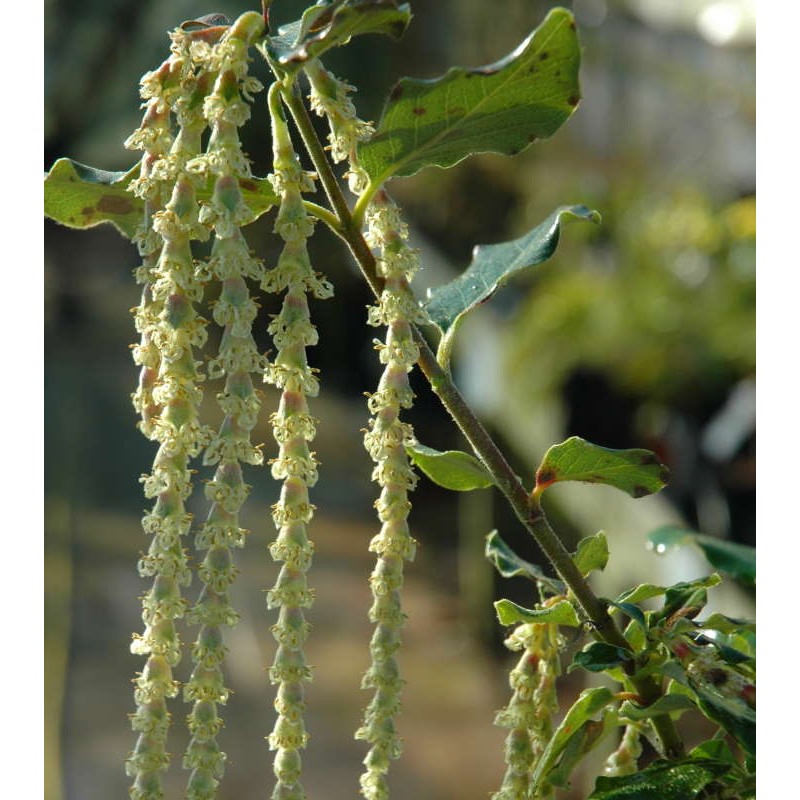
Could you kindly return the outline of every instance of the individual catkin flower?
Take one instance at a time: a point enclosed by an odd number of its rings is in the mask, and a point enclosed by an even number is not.
[[[306,349],[317,343],[317,332],[309,317],[308,293],[319,299],[331,296],[332,286],[313,271],[307,251],[307,238],[313,233],[313,219],[307,215],[301,193],[313,190],[312,175],[304,171],[293,148],[280,99],[281,84],[274,83],[269,94],[274,155],[273,174],[269,177],[281,202],[274,229],[285,242],[276,266],[266,273],[262,288],[272,293],[285,292],[282,307],[268,328],[278,351],[264,378],[282,391],[278,411],[271,416],[274,437],[279,447],[278,457],[271,462],[272,476],[283,483],[279,500],[273,507],[273,520],[279,535],[270,545],[271,557],[282,565],[276,582],[267,594],[268,609],[279,609],[278,621],[271,629],[278,646],[269,674],[272,683],[278,685],[274,707],[278,716],[268,740],[270,749],[276,751],[273,765],[276,782],[272,797],[276,800],[300,800],[306,796],[301,783],[301,753],[308,739],[304,721],[304,684],[311,680],[311,668],[307,665],[303,649],[310,627],[303,612],[313,604],[313,592],[308,586],[306,575],[311,563],[314,549],[306,531],[315,511],[309,500],[309,489],[317,482],[317,462],[309,447],[315,435],[315,420],[310,414],[306,399],[319,393],[316,373],[308,364]]]
[[[370,543],[370,550],[378,555],[370,578],[373,600],[368,616],[375,626],[370,646],[372,661],[362,680],[362,688],[374,690],[374,695],[364,714],[363,722],[355,737],[369,743],[370,749],[364,761],[366,768],[360,779],[362,794],[369,800],[388,798],[387,774],[390,761],[401,754],[401,741],[395,729],[395,718],[399,711],[402,685],[396,655],[401,643],[401,631],[405,618],[401,605],[400,591],[403,583],[403,563],[414,559],[416,543],[410,534],[407,519],[411,506],[407,493],[415,488],[417,478],[406,455],[405,444],[414,437],[412,427],[400,419],[401,410],[412,405],[414,395],[409,384],[408,374],[419,357],[419,350],[413,338],[412,324],[421,320],[421,312],[410,291],[409,282],[418,265],[416,253],[406,245],[407,230],[400,220],[397,208],[385,192],[378,192],[367,215],[369,244],[379,248],[378,271],[384,282],[384,289],[376,306],[369,310],[369,324],[387,326],[386,341],[375,343],[384,369],[377,391],[368,398],[368,407],[372,416],[365,437],[365,445],[375,464],[372,477],[382,488],[375,505],[382,528]]]
[[[540,786],[534,794],[531,784],[532,773],[553,733],[552,716],[558,709],[555,682],[560,670],[559,649],[560,643],[557,626],[546,624],[523,624],[515,629],[504,644],[512,651],[523,651],[517,664],[509,674],[509,683],[513,693],[510,703],[495,716],[495,725],[509,729],[505,747],[506,772],[499,790],[492,795],[492,800],[518,800],[522,798],[534,800],[547,800],[553,796],[553,789],[548,785]]]
[[[207,236],[198,222],[194,178],[185,171],[185,164],[199,152],[204,121],[185,111],[201,102],[208,86],[192,67],[183,31],[172,33],[172,54],[157,72],[144,76],[142,94],[147,99],[145,121],[127,142],[129,147],[145,149],[140,177],[131,188],[145,200],[146,219],[138,242],[145,260],[136,277],[145,284],[144,301],[136,313],[136,324],[143,338],[133,355],[144,371],[134,403],[140,413],[143,433],[160,444],[150,474],[142,477],[145,496],[156,501],[151,511],[142,519],[144,531],[152,536],[148,552],[139,560],[139,574],[155,579],[143,600],[144,634],[134,636],[131,651],[148,657],[144,669],[135,681],[136,712],[132,716],[132,726],[140,735],[126,765],[127,772],[134,780],[129,792],[133,800],[158,800],[163,797],[160,774],[169,764],[166,742],[170,719],[165,701],[179,690],[171,672],[181,658],[181,644],[174,621],[183,616],[186,605],[180,590],[191,578],[182,541],[192,523],[184,505],[192,490],[189,463],[207,443],[207,432],[197,417],[202,394],[198,384],[201,378],[193,351],[205,343],[204,321],[199,318],[192,304],[202,296],[202,286],[196,281],[190,240]],[[175,114],[180,128],[173,141],[169,133],[170,112]],[[161,205],[168,185],[172,187],[168,201]]]
[[[328,139],[332,158],[337,163],[353,157],[357,143],[368,139],[375,131],[373,124],[358,118],[355,107],[349,95],[355,91],[354,87],[339,79],[325,69],[318,59],[313,59],[303,66],[311,84],[311,91],[309,97],[312,109],[320,116],[327,117],[330,128]]]
[[[182,762],[190,772],[186,796],[190,800],[212,800],[223,773],[226,756],[218,746],[217,735],[223,723],[217,706],[226,704],[229,696],[222,669],[225,653],[223,627],[235,625],[239,617],[229,602],[229,587],[238,573],[230,549],[243,546],[246,532],[239,526],[239,513],[250,488],[244,481],[241,463],[262,464],[262,452],[249,441],[261,403],[250,373],[262,373],[266,362],[258,352],[251,329],[257,310],[244,277],[259,279],[264,268],[251,255],[239,226],[254,219],[242,196],[238,179],[249,176],[249,165],[242,171],[238,128],[248,116],[240,111],[242,91],[247,79],[247,47],[263,30],[259,15],[246,15],[248,24],[239,19],[218,42],[205,51],[206,60],[193,59],[215,77],[212,91],[206,93],[199,106],[198,125],[207,123],[212,128],[206,155],[207,170],[194,172],[215,180],[211,199],[199,211],[197,220],[213,226],[215,236],[209,263],[197,266],[196,275],[218,279],[221,289],[212,317],[223,329],[219,355],[209,366],[209,377],[226,377],[223,391],[216,396],[225,416],[219,430],[205,448],[204,465],[218,465],[214,477],[206,483],[205,494],[211,505],[209,516],[195,538],[196,549],[206,553],[197,571],[203,585],[198,601],[188,614],[189,621],[200,626],[192,652],[194,670],[184,688],[184,699],[194,705],[188,719],[191,738]],[[185,109],[194,115],[197,106]]]
[[[607,759],[604,766],[603,774],[607,776],[622,776],[635,773],[638,768],[638,760],[643,751],[641,740],[642,728],[640,724],[630,723],[625,728],[619,746]]]

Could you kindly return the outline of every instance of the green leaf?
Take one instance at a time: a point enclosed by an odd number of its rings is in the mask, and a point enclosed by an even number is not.
[[[509,600],[503,599],[494,603],[498,618],[502,625],[507,626],[519,623],[556,624],[574,627],[579,627],[581,623],[572,604],[566,600],[560,601],[549,607],[535,610],[527,609]]]
[[[670,549],[690,544],[699,548],[713,567],[748,585],[754,585],[756,581],[756,552],[755,548],[709,536],[676,526],[669,525],[658,528],[647,536],[649,546],[658,553],[663,553]]]
[[[617,604],[630,603],[638,603],[648,599],[666,594],[667,587],[650,584],[641,584],[622,593],[615,601]]]
[[[710,719],[721,726],[724,730],[736,739],[749,754],[754,755],[756,751],[756,713],[743,697],[733,696],[726,694],[709,680],[693,672],[687,672],[688,685],[696,692],[701,711]],[[722,671],[715,671],[714,675]]]
[[[659,491],[666,485],[669,473],[652,452],[641,449],[615,450],[592,444],[578,437],[572,437],[562,443],[552,446],[547,452],[536,474],[536,492],[540,493],[549,486],[559,481],[573,481],[603,484],[619,489],[636,498],[645,496]]]
[[[577,668],[582,668],[591,672],[601,672],[622,666],[631,660],[632,654],[629,650],[601,642],[593,642],[586,646],[583,650],[576,653],[567,671],[569,672]]]
[[[108,222],[114,225],[124,236],[131,239],[144,218],[144,202],[127,189],[131,182],[139,176],[140,164],[125,172],[110,172],[87,166],[68,158],[61,158],[55,162],[44,180],[44,216],[69,227],[84,229]],[[277,204],[278,198],[267,178],[253,178],[238,180],[243,199],[253,213],[255,219]],[[210,178],[206,186],[197,190],[197,198],[200,202],[210,200],[213,190],[213,178]]]
[[[580,541],[576,552],[573,556],[575,563],[582,575],[587,576],[594,570],[602,571],[608,562],[609,554],[608,546],[606,537],[603,530],[591,537],[585,538]]]
[[[592,750],[617,723],[613,714],[607,714],[603,720],[597,722],[590,720],[583,724],[575,734],[569,737],[566,744],[557,760],[556,766],[546,774],[545,779],[552,786],[565,788],[569,786],[569,779],[573,770],[586,754]]]
[[[630,775],[615,777],[597,777],[594,790],[587,800],[671,800],[694,800],[706,785],[729,772],[730,765],[724,762],[708,759],[692,759],[688,758],[678,761],[657,761],[645,768]]]
[[[508,242],[491,245],[478,245],[474,249],[471,263],[461,275],[449,283],[429,291],[429,298],[423,305],[433,323],[441,330],[443,335],[451,335],[461,317],[473,308],[489,299],[493,293],[515,273],[546,261],[554,253],[559,241],[563,221],[572,218],[598,223],[601,219],[598,213],[580,205],[559,207],[543,222],[522,237]]]
[[[734,755],[727,743],[724,739],[712,738],[693,748],[689,753],[690,757],[698,759],[706,758],[725,762],[731,765],[736,765],[736,760]]]
[[[488,534],[486,539],[485,556],[495,567],[502,576],[507,578],[516,577],[526,577],[545,587],[555,595],[566,594],[566,586],[562,581],[552,578],[545,574],[540,567],[521,558],[512,549],[500,536],[496,530]]]
[[[573,17],[569,11],[557,8],[551,11],[541,25],[511,53],[496,63],[475,69],[453,67],[445,75],[433,80],[402,79],[392,90],[375,135],[358,146],[358,159],[375,187],[392,176],[410,176],[427,166],[450,167],[473,153],[489,151],[506,155],[515,155],[536,140],[549,137],[572,115],[580,99],[578,78],[580,47]]]
[[[555,766],[559,758],[564,751],[570,739],[580,731],[586,724],[590,722],[592,717],[614,701],[614,694],[606,687],[584,689],[576,701],[567,712],[562,721],[554,733],[537,763],[531,778],[532,787],[535,791],[547,778],[548,774]],[[593,744],[600,740],[596,739]]]
[[[386,34],[396,39],[402,37],[411,19],[411,12],[408,3],[399,3],[395,0],[323,0],[305,11],[301,19],[281,27],[275,35],[268,37],[266,45],[267,54],[287,72],[294,72],[311,59],[318,57],[331,48],[346,44],[353,36],[374,33]]]
[[[706,577],[686,582],[679,582],[666,589],[663,607],[652,615],[652,621],[666,621],[677,612],[686,609],[696,609],[694,616],[707,604],[707,589],[718,585],[721,581],[720,576],[715,573]]]
[[[494,484],[494,480],[480,461],[470,454],[460,451],[451,451],[441,452],[415,442],[405,446],[406,452],[413,463],[419,467],[429,479],[442,487],[457,491],[469,491],[475,489],[486,488]]]
[[[133,237],[144,216],[144,202],[127,191],[128,184],[139,175],[139,163],[127,172],[110,172],[93,168],[67,158],[57,160],[45,176],[44,187],[44,210],[45,216],[64,225],[75,228],[88,228],[110,221],[127,239]]]
[[[620,716],[633,721],[640,721],[665,714],[681,713],[688,710],[698,709],[696,703],[687,695],[679,693],[673,693],[664,695],[649,706],[645,707],[638,706],[630,701],[625,701],[620,708]]]

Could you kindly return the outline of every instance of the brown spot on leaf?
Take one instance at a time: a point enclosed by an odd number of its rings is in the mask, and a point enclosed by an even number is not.
[[[528,142],[532,144],[533,143],[537,141],[537,138],[535,134],[530,134],[528,138]]]
[[[95,208],[90,206],[88,206],[81,209],[81,214],[84,216],[90,216],[95,212]]]
[[[258,192],[258,186],[255,181],[244,179],[240,179],[239,184],[241,188],[246,191],[254,192]]]
[[[632,492],[634,498],[640,498],[651,494],[650,490],[646,487],[641,485],[637,485],[633,487]]]
[[[568,104],[572,106],[576,106],[578,103],[580,99],[577,95],[573,95],[568,98]]]
[[[419,106],[418,107],[414,107],[412,110],[414,115],[419,116],[423,115],[427,113],[427,109],[423,107]]]
[[[547,51],[543,51],[539,56],[539,60],[542,61],[547,60],[549,57],[549,52]]]
[[[643,466],[651,465],[655,465],[659,463],[658,459],[654,453],[650,452],[646,452],[639,455],[638,459],[638,463]]]
[[[571,22],[570,20],[569,26],[571,30],[576,30],[576,24],[573,19]]]
[[[103,195],[97,203],[97,210],[106,213],[122,215],[130,213],[135,209],[133,203],[129,198],[113,195]]]
[[[394,101],[401,97],[404,92],[404,89],[402,85],[398,83],[392,89],[389,96],[389,100]]]
[[[551,469],[546,469],[542,470],[539,470],[536,475],[536,484],[539,486],[545,486],[555,482],[557,476],[555,470]]]

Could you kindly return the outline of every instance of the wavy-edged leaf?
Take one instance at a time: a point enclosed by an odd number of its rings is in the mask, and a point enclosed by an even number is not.
[[[650,584],[640,584],[619,595],[615,602],[616,604],[631,603],[638,603],[651,598],[663,595],[667,592],[667,587]]]
[[[552,446],[546,453],[536,475],[536,492],[540,493],[555,482],[574,481],[607,485],[625,492],[636,499],[659,491],[667,484],[668,470],[651,451],[640,449],[617,450],[595,445],[575,435],[562,443]]]
[[[707,589],[717,586],[721,581],[720,576],[715,573],[693,581],[679,582],[666,589],[663,607],[652,614],[651,618],[653,622],[670,620],[668,619],[679,612],[684,616],[696,616],[707,603]],[[688,615],[684,612],[692,610],[692,614]]]
[[[408,3],[399,3],[395,0],[336,0],[332,2],[323,0],[306,10],[300,20],[281,26],[275,35],[268,37],[266,47],[269,56],[288,72],[296,71],[306,62],[321,55],[331,48],[346,44],[353,36],[374,33],[386,34],[398,40],[404,34],[411,19],[411,12]]]
[[[555,766],[573,736],[578,735],[582,728],[592,722],[592,718],[614,701],[614,694],[606,687],[584,689],[575,702],[566,713],[562,721],[554,733],[537,763],[531,777],[531,782],[534,792],[547,778],[548,774]],[[600,737],[595,737],[592,744],[596,744]]]
[[[504,243],[489,245],[478,245],[474,248],[471,263],[459,277],[444,285],[429,291],[429,298],[423,305],[431,320],[445,336],[449,334],[463,315],[478,305],[488,300],[495,291],[513,275],[521,270],[535,266],[549,259],[557,247],[564,222],[571,219],[600,222],[600,214],[581,205],[560,206],[542,223],[520,238]]]
[[[475,69],[453,67],[445,75],[433,80],[403,79],[392,89],[375,135],[358,146],[358,159],[375,187],[393,176],[410,176],[427,166],[450,167],[473,153],[489,151],[512,156],[536,140],[549,137],[572,115],[580,99],[579,81],[580,47],[573,17],[569,11],[557,8],[552,10],[539,27],[512,52],[498,62]]]
[[[482,463],[475,457],[465,452],[452,450],[441,452],[416,442],[405,445],[405,449],[411,461],[433,482],[445,488],[457,491],[468,491],[492,486],[495,482]]]
[[[673,525],[665,525],[651,532],[648,536],[648,545],[658,553],[663,553],[673,548],[677,548],[689,544],[699,548],[713,567],[748,585],[754,585],[756,581],[756,548],[714,537]]]
[[[527,609],[507,599],[502,599],[494,603],[498,618],[502,625],[508,626],[520,623],[557,624],[572,627],[579,627],[581,623],[573,606],[569,601],[565,600],[560,601],[549,607],[540,609]]]
[[[587,576],[594,570],[603,571],[608,561],[609,555],[607,540],[604,532],[600,531],[593,536],[582,538],[573,557],[577,567],[583,576]]]
[[[69,227],[82,229],[96,226],[103,223],[111,223],[127,238],[132,239],[144,216],[144,202],[127,189],[131,182],[139,176],[140,164],[125,172],[109,172],[85,165],[68,158],[61,158],[54,163],[44,180],[44,212],[46,217]],[[238,180],[243,199],[254,215],[255,220],[279,202],[269,179],[253,177]],[[206,186],[197,190],[197,199],[202,202],[210,199],[213,192],[213,178],[210,178]]]
[[[697,705],[688,695],[681,693],[664,694],[649,706],[643,707],[635,704],[630,701],[625,701],[620,708],[619,715],[633,721],[641,721],[665,714],[679,714],[689,710],[697,710]]]
[[[574,655],[572,663],[568,666],[568,672],[578,668],[584,669],[590,672],[601,672],[622,666],[631,660],[633,655],[629,650],[602,642],[592,642]]]
[[[696,759],[688,758],[678,761],[666,761],[660,760],[637,772],[626,776],[608,777],[597,777],[594,790],[587,800],[672,800],[694,800],[708,784],[730,771],[730,765],[722,761],[707,759]]]
[[[687,671],[688,684],[696,692],[699,707],[705,715],[737,740],[749,754],[756,755],[756,712],[746,701],[747,693],[743,696],[733,696],[725,693],[711,682],[694,673]]]
[[[552,578],[545,574],[540,567],[521,558],[500,536],[495,529],[486,538],[485,556],[495,567],[502,576],[507,578],[516,577],[525,577],[535,581],[556,595],[566,594],[566,586],[562,581]]]
[[[93,168],[67,158],[60,158],[53,165],[44,180],[44,212],[46,217],[72,228],[89,228],[109,221],[127,238],[131,239],[144,218],[144,202],[126,190],[131,181],[138,177],[140,164],[125,172],[111,172]]]

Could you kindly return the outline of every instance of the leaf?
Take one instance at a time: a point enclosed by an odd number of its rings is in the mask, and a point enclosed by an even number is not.
[[[580,47],[573,17],[569,11],[557,8],[551,11],[541,25],[511,53],[496,63],[475,69],[453,67],[445,75],[433,80],[403,79],[392,89],[375,135],[358,146],[358,159],[375,187],[392,176],[410,176],[427,166],[450,167],[473,153],[486,152],[515,155],[536,140],[549,137],[572,115],[580,99],[578,78]]]
[[[533,580],[549,589],[554,595],[566,594],[566,587],[563,582],[548,576],[538,566],[523,559],[514,552],[495,530],[488,534],[486,539],[485,556],[495,567],[502,576],[508,578],[520,576]]]
[[[87,166],[68,158],[57,159],[45,177],[44,210],[46,217],[69,227],[83,229],[110,222],[125,236],[131,240],[144,217],[144,202],[126,189],[132,181],[139,176],[140,164],[125,172],[110,172]],[[253,178],[238,180],[243,199],[254,215],[254,220],[278,203],[278,198],[267,178]],[[197,190],[197,198],[200,202],[209,200],[213,192],[213,178],[210,178],[206,186]]]
[[[663,695],[649,706],[645,707],[638,706],[630,701],[625,701],[620,708],[619,715],[633,721],[641,721],[665,714],[680,713],[698,708],[696,704],[688,695],[677,693]]]
[[[406,444],[405,450],[411,460],[435,483],[445,488],[457,491],[467,491],[494,486],[494,480],[480,461],[470,454],[460,451],[449,451],[441,452],[418,443]]]
[[[616,604],[631,603],[638,603],[648,599],[662,595],[666,593],[667,587],[650,584],[640,584],[633,588],[622,593],[616,600]]]
[[[652,621],[665,621],[678,612],[687,609],[696,609],[694,616],[707,604],[707,589],[718,585],[721,581],[720,576],[715,573],[706,577],[687,582],[679,582],[666,589],[663,607],[652,614]]]
[[[573,481],[603,484],[619,489],[636,498],[641,497],[660,491],[667,483],[668,471],[651,451],[640,449],[616,450],[595,445],[578,437],[572,437],[562,443],[552,446],[545,455],[536,475],[536,492],[540,493],[554,483],[562,481]]]
[[[429,291],[429,298],[423,305],[433,323],[446,335],[452,331],[462,316],[475,307],[489,299],[495,291],[515,273],[546,261],[554,253],[560,238],[562,219],[574,218],[598,223],[601,215],[581,205],[559,207],[545,221],[520,238],[508,242],[491,245],[477,245],[474,249],[471,263],[459,277],[444,285]]]
[[[607,601],[612,608],[621,610],[624,613],[633,621],[639,625],[642,631],[647,631],[647,625],[646,618],[643,611],[639,607],[632,603],[611,601]]]
[[[648,535],[648,545],[660,554],[670,549],[690,544],[699,548],[713,567],[748,585],[756,585],[756,549],[752,547],[710,536],[677,526],[667,525],[656,529]]]
[[[587,800],[668,800],[694,800],[707,785],[730,770],[730,765],[724,762],[710,759],[695,759],[688,758],[678,761],[657,761],[645,768],[629,775],[616,777],[597,777],[594,790]]]
[[[576,552],[573,557],[575,563],[582,575],[587,576],[594,570],[602,571],[608,562],[609,554],[607,540],[603,530],[591,537],[586,537],[580,541]]]
[[[560,601],[549,607],[540,609],[530,610],[516,604],[509,600],[503,599],[494,603],[498,618],[502,625],[508,626],[520,623],[555,624],[573,627],[579,627],[581,623],[573,606],[569,601],[565,600]]]
[[[748,705],[744,698],[725,694],[709,681],[704,679],[693,673],[687,672],[688,683],[697,695],[699,707],[706,716],[719,725],[728,733],[736,739],[749,754],[756,755],[756,711]]]
[[[67,158],[61,158],[56,161],[45,176],[44,209],[45,216],[64,225],[75,228],[88,228],[110,221],[127,239],[133,237],[144,216],[144,202],[127,191],[128,184],[139,175],[139,163],[127,172],[109,172],[84,165]]]
[[[411,12],[408,3],[399,3],[395,0],[323,0],[305,11],[301,19],[281,27],[276,34],[267,38],[266,49],[269,56],[288,72],[296,71],[306,62],[321,55],[331,48],[346,44],[353,36],[374,33],[386,34],[396,39],[402,37],[411,19]]]
[[[593,642],[586,646],[583,650],[576,653],[567,671],[569,672],[577,668],[582,668],[591,672],[601,672],[622,666],[631,660],[632,654],[629,650],[601,642]]]
[[[593,716],[611,703],[614,699],[614,694],[606,687],[584,689],[576,701],[567,712],[562,721],[554,733],[537,763],[531,777],[531,782],[534,793],[547,777],[548,773],[553,769],[560,756],[564,751],[570,739],[579,732],[581,728],[589,722]]]
[[[573,735],[569,738],[554,768],[547,773],[546,778],[547,783],[553,786],[565,788],[569,786],[569,779],[573,770],[586,754],[594,748],[616,724],[616,720],[613,715],[609,714],[601,721],[588,721]]]

